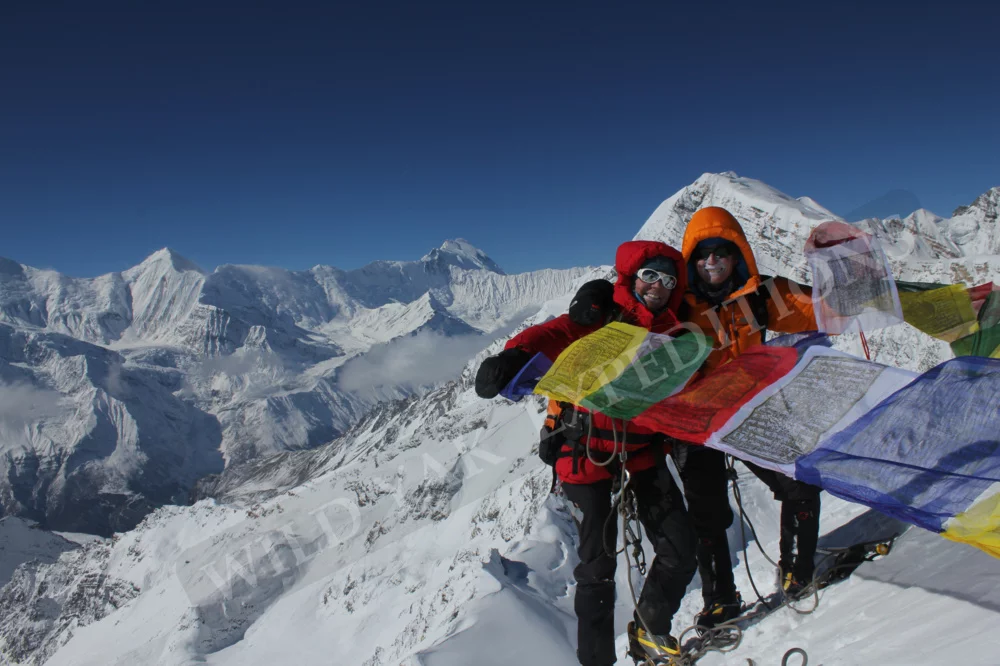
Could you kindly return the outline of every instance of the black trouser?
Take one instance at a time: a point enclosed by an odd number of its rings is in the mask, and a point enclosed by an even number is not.
[[[702,581],[702,591],[705,607],[709,608],[715,603],[733,603],[737,597],[731,556],[726,531],[733,522],[734,517],[728,498],[728,485],[724,453],[704,446],[682,444],[675,447],[675,460],[679,469],[690,516],[698,539],[697,548],[698,571]]]
[[[747,467],[768,486],[773,493],[776,500],[781,501],[781,523],[779,547],[780,556],[779,563],[782,573],[791,572],[796,580],[802,583],[810,583],[814,573],[814,563],[819,534],[820,488],[791,478],[775,471],[762,468],[752,463],[744,462]]]
[[[612,480],[605,480],[590,484],[562,484],[565,495],[584,514],[579,529],[579,563],[574,572],[577,583],[574,605],[578,620],[578,659],[583,666],[608,666],[616,661],[614,623],[616,552],[619,515],[611,511]],[[638,603],[638,611],[653,634],[669,634],[672,620],[695,570],[695,538],[680,492],[664,465],[632,474],[630,485],[635,494],[639,517],[645,532],[655,551]]]

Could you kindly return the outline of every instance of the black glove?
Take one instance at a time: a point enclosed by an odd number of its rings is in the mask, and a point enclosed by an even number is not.
[[[528,362],[534,356],[528,352],[518,348],[511,348],[484,360],[477,373],[475,381],[475,390],[477,395],[482,398],[494,398],[507,385]]]
[[[614,285],[603,278],[585,283],[577,292],[570,303],[568,315],[573,323],[583,326],[592,326],[605,321],[614,312],[616,307],[613,299]]]

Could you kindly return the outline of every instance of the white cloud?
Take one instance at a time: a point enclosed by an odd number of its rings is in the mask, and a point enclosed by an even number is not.
[[[367,353],[346,363],[340,370],[338,377],[339,388],[346,391],[356,391],[364,389],[397,386],[415,387],[432,385],[456,378],[471,359],[498,339],[505,339],[535,310],[525,309],[511,317],[508,324],[488,335],[447,336],[438,332],[422,331],[414,335],[397,338],[388,343],[371,348]]]
[[[18,383],[12,384],[0,383],[0,423],[12,428],[20,428],[27,424],[50,418],[58,417],[63,412],[63,397],[57,392],[45,389],[40,389],[26,383]]]
[[[188,400],[200,396],[204,398],[241,395],[242,399],[255,399],[264,397],[280,389],[284,382],[295,376],[287,370],[281,358],[273,352],[266,350],[243,348],[232,354],[216,357],[205,358],[190,368],[184,377],[183,389],[180,395]]]
[[[197,373],[205,377],[209,377],[220,374],[235,376],[250,374],[263,369],[283,369],[281,359],[272,353],[258,350],[241,350],[233,354],[222,356],[205,358],[199,365]]]
[[[451,337],[434,332],[422,332],[415,335],[398,338],[386,344],[374,347],[364,355],[345,364],[339,373],[339,386],[344,390],[350,391],[387,386],[407,386],[412,387],[435,384],[456,377],[469,360],[492,342],[492,337],[474,335]]]

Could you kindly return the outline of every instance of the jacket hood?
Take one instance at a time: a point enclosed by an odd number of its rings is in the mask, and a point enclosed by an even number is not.
[[[747,281],[736,293],[756,289],[760,281],[759,270],[752,250],[740,224],[732,214],[720,207],[705,207],[694,213],[685,230],[682,245],[682,256],[689,266],[690,280],[694,281],[695,262],[691,261],[692,256],[699,243],[706,240],[718,238],[731,242],[739,248],[749,276]]]
[[[640,324],[648,328],[655,322],[660,324],[665,319],[675,319],[687,287],[687,274],[686,265],[682,254],[672,247],[659,241],[628,241],[620,245],[616,253],[615,267],[617,272],[617,278],[614,289],[614,300]],[[671,294],[666,310],[658,314],[652,313],[644,304],[637,300],[633,292],[635,277],[640,267],[648,260],[658,256],[664,256],[674,261],[676,269],[677,283]]]

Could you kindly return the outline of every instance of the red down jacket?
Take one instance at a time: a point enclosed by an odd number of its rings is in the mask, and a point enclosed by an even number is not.
[[[672,333],[680,327],[677,313],[687,287],[687,271],[681,253],[664,243],[655,241],[628,241],[617,249],[615,266],[618,276],[614,288],[614,301],[621,310],[621,321],[658,333]],[[574,341],[600,328],[600,326],[586,327],[574,324],[566,314],[552,320],[529,328],[507,342],[505,349],[517,347],[533,354],[540,352],[553,360]],[[643,263],[656,256],[666,256],[675,262],[678,282],[671,294],[667,309],[655,315],[634,294],[633,289],[636,273]],[[630,472],[636,472],[653,467],[657,462],[656,456],[661,456],[670,449],[658,448],[650,451],[649,444],[653,431],[628,423],[626,445],[629,452],[626,467]],[[611,477],[606,468],[592,464],[584,453],[577,457],[575,474],[572,456],[558,458],[555,471],[563,482],[575,484],[593,483]],[[623,422],[595,412],[591,416],[595,435],[590,438],[591,452],[595,459],[604,461],[614,450],[613,427],[620,439]],[[564,446],[563,451],[568,452],[571,447]]]

